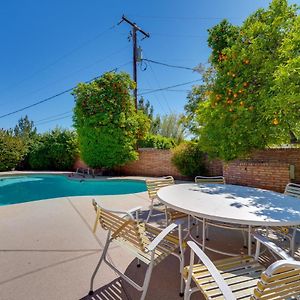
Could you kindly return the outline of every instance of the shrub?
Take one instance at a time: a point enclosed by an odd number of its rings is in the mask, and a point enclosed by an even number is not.
[[[134,101],[131,95],[131,91],[135,85],[128,74],[124,73],[117,74],[117,73],[110,72],[105,74],[98,79],[88,84],[79,84],[74,91],[74,94],[76,103],[74,111],[74,125],[78,134],[81,157],[91,168],[111,168],[125,164],[130,161],[136,160],[138,156],[136,149],[136,144],[138,139],[142,139],[149,129],[149,120],[140,112],[135,112]]]
[[[144,148],[166,149],[170,149],[175,147],[176,144],[174,139],[161,136],[162,135],[156,135],[148,134],[144,139],[139,142],[139,147]]]
[[[22,139],[16,136],[13,136],[12,133],[4,130],[0,130],[0,171],[7,171],[12,169],[15,168],[22,159],[24,157],[25,153],[24,145]]]
[[[67,130],[58,129],[54,129],[53,131],[42,134],[36,142],[32,147],[28,159],[30,168],[34,170],[71,170],[78,155],[77,136],[75,132]]]
[[[177,168],[181,174],[190,177],[194,177],[197,175],[201,175],[206,173],[205,163],[204,165],[205,154],[201,151],[198,143],[194,142],[184,142],[179,145],[175,148],[173,150],[172,162]]]

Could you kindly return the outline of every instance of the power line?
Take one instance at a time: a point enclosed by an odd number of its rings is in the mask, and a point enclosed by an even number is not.
[[[145,95],[148,94],[157,92],[166,90],[181,86],[182,86],[193,83],[203,81],[200,79],[196,80],[195,80],[179,84],[175,85],[162,88],[156,89],[151,91],[140,93],[139,96]]]
[[[52,115],[34,122],[35,125],[39,125],[37,124],[42,123],[45,121],[51,120],[51,119],[63,116],[72,112],[71,110],[68,111],[63,113]]]
[[[6,114],[0,116],[0,119],[17,113],[23,111],[41,104],[47,102],[56,98],[73,90],[77,86],[72,86],[74,87],[65,90],[61,92],[49,97],[42,100],[36,102],[32,104],[21,108]],[[85,83],[89,83],[101,77],[103,75],[101,75],[93,78],[84,82]],[[110,72],[117,71],[117,70],[119,67],[116,68],[109,71]]]
[[[57,118],[43,122],[42,122],[34,125],[39,125],[37,126],[47,124],[52,122],[60,120],[69,118],[73,116],[71,113],[70,115],[69,115],[62,117]]]
[[[113,56],[118,54],[122,52],[130,46],[126,45],[127,46],[123,47],[107,56],[103,57],[105,58],[101,57],[102,58],[98,59],[91,64],[88,65],[80,68],[75,71],[64,76],[56,80],[51,82],[51,83],[37,89],[24,95],[23,97],[25,97],[33,94],[50,86],[51,86],[57,82],[61,82],[62,80],[67,78],[77,73],[90,68],[93,66],[95,66],[97,63],[105,61]],[[118,67],[119,68],[127,64],[131,63],[131,61],[125,64]],[[4,103],[0,103],[1,106]]]
[[[153,69],[150,63],[150,69],[154,77],[159,88],[160,90],[161,88],[160,83],[156,75],[156,74]],[[164,90],[161,90],[161,94],[163,97],[168,108],[171,113],[173,112],[168,102],[168,100],[165,95],[163,91]]]
[[[14,87],[19,85],[34,77],[35,76],[40,73],[51,67],[67,57],[79,50],[88,44],[102,36],[116,27],[116,25],[112,25],[114,26],[111,26],[105,30],[98,34],[94,37],[88,40],[87,40],[63,55],[58,58],[52,62],[33,73],[29,76],[21,80],[13,85]],[[7,90],[11,88],[10,87],[0,91],[2,94],[2,92]]]
[[[173,68],[184,69],[186,70],[195,71],[195,68],[188,67],[175,65],[165,63],[156,61],[149,59],[141,59],[144,61],[156,64],[165,66]]]
[[[233,19],[240,20],[244,18],[236,17],[193,17],[189,16],[185,17],[175,16],[149,16],[131,15],[131,17],[147,19],[153,19],[166,21],[169,20],[175,20],[194,21],[201,20],[205,21],[210,20],[218,20],[229,19]]]

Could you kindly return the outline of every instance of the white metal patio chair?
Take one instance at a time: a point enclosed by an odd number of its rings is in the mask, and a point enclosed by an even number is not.
[[[289,250],[292,256],[294,256],[295,252],[295,244],[297,231],[299,231],[300,230],[300,226],[294,227],[287,227],[283,226],[281,227],[275,227],[267,228],[267,236],[269,236],[271,232],[272,233],[276,235],[282,236],[285,239],[289,240]],[[284,194],[290,196],[298,198],[300,202],[300,184],[290,183],[288,183],[285,188]]]
[[[209,176],[211,177],[205,176],[196,176],[195,179],[195,183],[210,183],[221,184],[225,184],[225,178],[222,176]]]
[[[184,264],[184,250],[185,246],[183,243],[181,233],[181,223],[177,224],[173,223],[163,230],[161,230],[146,223],[140,223],[138,219],[138,211],[141,209],[138,207],[126,212],[109,210],[99,206],[93,199],[93,205],[96,211],[96,218],[93,231],[95,232],[98,224],[99,223],[103,229],[108,231],[105,245],[102,254],[91,278],[89,295],[93,295],[93,291],[94,279],[103,260],[104,262],[117,273],[120,277],[126,281],[136,289],[142,292],[141,299],[145,299],[149,284],[153,268],[161,262],[166,257],[171,254],[179,259],[179,270],[181,274],[180,293],[183,297],[183,281],[182,272]],[[148,266],[142,287],[118,269],[107,259],[106,255],[111,242],[116,242],[122,247],[130,251],[138,259],[138,267],[141,260]],[[178,226],[178,236],[170,233]]]
[[[187,215],[186,214],[167,207],[162,203],[161,203],[157,197],[157,193],[160,188],[171,185],[175,184],[174,178],[171,176],[167,176],[159,179],[150,180],[150,179],[146,180],[146,184],[149,197],[151,202],[149,208],[149,212],[146,221],[147,224],[149,220],[149,218],[154,216],[153,214],[153,210],[156,210],[166,215],[165,216],[166,224],[168,225],[170,221],[173,221],[178,219],[187,217]]]
[[[297,262],[276,245],[260,235],[255,234],[254,237],[257,242],[255,257],[247,256],[241,256],[223,259],[212,262],[200,248],[193,242],[189,240],[188,244],[191,249],[190,265],[184,268],[184,276],[186,281],[185,294],[184,299],[189,300],[191,295],[200,290],[206,299],[215,300],[237,300],[235,299],[252,300],[299,299],[300,293],[300,262]],[[276,261],[267,268],[259,261],[259,257],[261,244],[265,245],[271,251],[281,258],[281,260]],[[195,254],[200,260],[201,264],[194,264]],[[193,280],[195,287],[190,287]]]

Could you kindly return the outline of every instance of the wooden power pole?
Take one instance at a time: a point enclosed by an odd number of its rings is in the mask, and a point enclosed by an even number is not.
[[[138,101],[137,96],[137,54],[138,56],[137,47],[137,32],[141,32],[144,36],[144,38],[148,37],[149,38],[150,37],[149,33],[147,33],[139,27],[138,27],[136,23],[133,22],[128,19],[127,19],[123,14],[122,19],[119,23],[119,24],[123,22],[124,21],[132,26],[132,31],[133,51],[133,80],[135,81],[136,85],[135,90],[134,88],[135,107],[136,111],[137,109],[137,105]]]

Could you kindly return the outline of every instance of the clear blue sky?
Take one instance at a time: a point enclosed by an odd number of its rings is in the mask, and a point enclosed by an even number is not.
[[[108,30],[120,21],[123,13],[146,31],[150,33],[151,37],[139,42],[143,49],[143,57],[171,64],[193,67],[198,64],[207,62],[210,51],[207,45],[207,30],[225,17],[234,24],[240,24],[251,13],[259,8],[268,6],[269,1],[263,0],[242,1],[238,0],[184,1],[165,0],[159,1],[102,0],[78,1],[62,0],[42,1],[35,0],[1,2],[0,15],[1,57],[0,82],[0,115],[6,114],[75,86],[79,82],[85,81],[117,67],[132,74],[132,47],[127,38],[131,27],[125,23]],[[74,105],[74,97],[69,93],[25,111],[0,119],[0,128],[14,127],[18,119],[26,114],[36,123],[38,131],[42,132],[58,126],[68,128],[72,126],[71,112]],[[147,70],[138,72],[140,92],[150,89],[156,89],[200,79],[199,75],[190,71],[163,67],[156,65],[148,65]],[[157,92],[145,96],[154,107],[155,113],[166,114],[171,112],[182,113],[188,91],[192,85],[187,85],[172,91]],[[300,0],[291,0],[290,3],[300,4]]]

